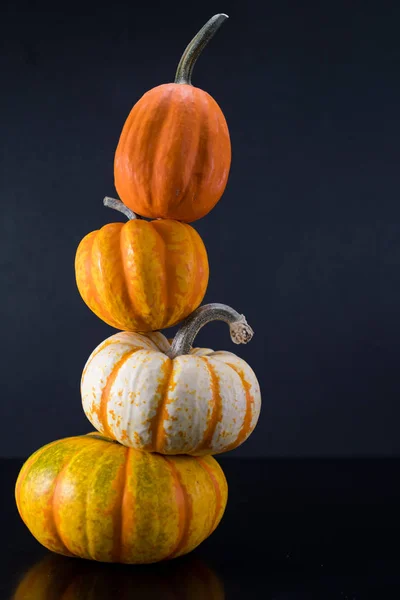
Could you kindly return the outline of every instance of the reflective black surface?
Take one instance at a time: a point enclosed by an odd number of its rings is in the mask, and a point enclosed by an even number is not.
[[[2,546],[0,599],[31,600],[126,600],[130,599],[191,600],[233,600],[239,598],[263,598],[267,600],[322,599],[358,600],[362,598],[400,598],[400,460],[371,459],[349,460],[260,460],[219,458],[229,483],[229,502],[224,518],[216,532],[189,556],[166,563],[143,566],[107,565],[52,555],[36,542],[20,520],[14,504],[13,487],[22,461],[5,460],[0,463],[2,471],[1,518]]]

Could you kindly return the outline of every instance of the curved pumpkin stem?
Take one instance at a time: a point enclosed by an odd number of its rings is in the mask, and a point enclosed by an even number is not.
[[[175,78],[175,83],[191,85],[191,78],[194,66],[198,58],[202,51],[218,30],[222,24],[228,17],[228,15],[220,13],[213,16],[209,20],[201,29],[187,46],[178,65]]]
[[[132,211],[121,201],[117,199],[106,196],[103,200],[104,206],[114,209],[122,213],[130,220],[138,219],[140,218],[137,214]]]
[[[231,338],[234,343],[239,344],[244,344],[249,342],[252,338],[254,333],[252,329],[248,324],[245,317],[230,307],[226,305],[218,303],[211,303],[202,306],[197,309],[185,320],[176,334],[171,345],[169,357],[172,358],[189,353],[193,345],[194,340],[200,329],[209,322],[216,320],[221,320],[225,322],[229,325]]]

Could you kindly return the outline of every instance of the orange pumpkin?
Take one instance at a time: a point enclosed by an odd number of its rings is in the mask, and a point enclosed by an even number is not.
[[[112,223],[86,235],[79,245],[76,255],[75,268],[77,286],[84,301],[95,314],[109,325],[122,330],[147,332],[169,327],[181,321],[199,306],[206,292],[209,275],[207,252],[200,236],[190,225],[171,220],[157,220],[150,222],[140,219],[133,219],[125,223]],[[112,200],[114,208],[118,208],[118,201]]]
[[[191,85],[191,75],[195,61],[203,48],[228,16],[220,14],[211,18],[188,46],[183,55],[176,74],[175,82],[158,86],[147,92],[133,107],[124,125],[115,154],[114,167],[115,187],[122,201],[135,212],[145,217],[174,219],[187,222],[192,222],[206,215],[220,199],[226,186],[231,162],[231,148],[229,132],[224,115],[216,102],[208,93]]]
[[[225,598],[223,583],[212,569],[198,558],[192,556],[176,561],[158,564],[147,567],[132,569],[88,561],[80,561],[48,553],[44,559],[34,565],[25,575],[15,590],[12,600],[109,600],[113,597],[117,600],[143,599],[178,600],[221,600]]]
[[[227,484],[221,468],[212,457],[197,458],[188,456],[170,457],[129,449],[96,433],[55,441],[40,449],[29,458],[20,471],[15,492],[18,510],[23,520],[35,538],[43,545],[56,553],[107,562],[134,563],[149,563],[181,556],[191,551],[213,532],[222,517],[227,502]]]

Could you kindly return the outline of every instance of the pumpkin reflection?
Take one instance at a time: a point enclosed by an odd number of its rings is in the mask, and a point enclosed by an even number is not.
[[[114,565],[85,561],[54,555],[47,555],[44,559],[37,563],[27,572],[14,593],[13,600],[108,600],[112,598],[116,600],[131,600],[136,597],[145,600],[156,599],[165,600],[224,600],[225,596],[222,582],[215,572],[202,561],[193,557],[186,557],[173,562],[136,566]]]

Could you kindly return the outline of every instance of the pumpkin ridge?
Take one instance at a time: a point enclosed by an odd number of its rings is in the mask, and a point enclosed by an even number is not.
[[[123,505],[127,482],[126,475],[129,462],[129,456],[130,448],[126,448],[124,461],[120,467],[117,476],[117,480],[115,483],[118,501],[116,503],[113,515],[113,528],[114,532],[113,539],[113,546],[111,554],[113,562],[121,562],[123,555],[123,528],[124,524]]]
[[[156,412],[151,422],[152,436],[151,444],[153,452],[162,452],[165,441],[165,433],[164,422],[167,416],[166,404],[167,404],[168,393],[173,376],[174,364],[173,360],[167,358],[163,365],[165,377],[159,384],[159,388],[160,398]]]
[[[186,142],[187,146],[186,151],[183,147],[182,141],[180,150],[183,155],[184,165],[184,169],[179,161],[174,161],[170,166],[169,181],[172,183],[180,182],[180,189],[173,188],[168,189],[168,196],[174,198],[173,206],[179,220],[181,216],[181,207],[188,203],[188,189],[190,189],[194,171],[196,164],[196,153],[193,149],[200,143],[201,120],[196,109],[195,96],[195,92],[193,87],[180,85],[176,92],[176,103],[175,110],[180,113],[180,121],[176,120],[172,114],[171,124],[168,131],[174,130],[174,135],[170,134],[174,141],[177,137],[176,130],[180,134],[179,137]],[[181,130],[186,131],[184,136]],[[168,187],[164,184],[166,191]]]
[[[53,483],[53,491],[51,499],[51,510],[50,512],[52,524],[57,538],[59,542],[65,549],[67,553],[73,556],[78,556],[72,551],[71,551],[64,539],[60,531],[60,525],[57,516],[58,515],[57,506],[59,502],[59,489],[60,483],[68,467],[83,453],[87,450],[88,444],[76,453],[69,457],[63,465],[59,472],[56,476]],[[89,446],[91,441],[89,440]]]
[[[156,233],[162,244],[162,252],[163,260],[159,262],[162,263],[162,268],[164,275],[162,290],[162,292],[164,303],[163,323],[167,324],[163,327],[171,327],[174,323],[174,310],[176,306],[176,302],[170,302],[170,298],[175,296],[173,293],[176,287],[175,273],[169,278],[169,269],[171,265],[167,260],[168,251],[167,240],[165,236],[165,228],[170,226],[171,221],[166,219],[159,219],[161,220],[156,220],[151,223],[153,229]],[[186,304],[189,304],[188,299]]]
[[[122,491],[121,508],[121,547],[120,560],[122,561],[126,544],[126,542],[124,538],[124,534],[126,530],[125,524],[126,520],[126,516],[128,512],[127,508],[129,500],[132,496],[129,490],[128,485],[129,475],[132,470],[132,459],[134,450],[127,446],[127,451],[124,472],[124,486]],[[131,502],[130,511],[132,513],[134,509],[133,502]]]
[[[203,133],[197,137],[197,143],[195,148],[193,148],[193,162],[191,170],[185,186],[185,192],[178,206],[182,205],[182,212],[179,216],[189,223],[204,216],[203,214],[193,219],[193,212],[196,212],[193,206],[196,202],[203,200],[195,195],[196,191],[199,187],[198,179],[199,177],[198,172],[207,171],[204,167],[205,163],[205,159],[209,158],[209,151],[208,146],[210,142],[210,130],[211,132],[209,110],[210,104],[208,94],[201,89],[199,94],[194,92],[199,88],[193,88],[193,94],[196,106],[198,108],[196,121],[199,127],[199,132]],[[212,179],[212,173],[208,173],[208,179],[202,181],[203,187],[207,190]],[[213,208],[216,202],[215,202],[207,212]],[[200,197],[202,192],[199,192]]]
[[[119,223],[106,226],[111,234],[107,233],[99,243],[102,249],[98,262],[100,265],[102,287],[101,291],[104,305],[108,300],[108,307],[113,316],[120,324],[126,320],[129,328],[139,328],[142,324],[134,305],[132,311],[132,298],[128,287],[127,274],[123,260],[123,245],[125,237],[124,233],[130,221],[125,224]],[[127,320],[125,315],[130,315]],[[105,264],[103,272],[103,260]],[[102,228],[100,235],[104,229]]]
[[[157,250],[157,261],[160,267],[162,275],[157,280],[162,300],[159,304],[159,309],[157,312],[157,323],[155,329],[159,329],[162,323],[168,323],[164,326],[169,327],[169,320],[165,319],[166,312],[168,315],[169,299],[169,290],[168,271],[167,250],[165,241],[157,227],[152,224],[151,230],[155,235]],[[161,312],[162,318],[161,320],[159,314]]]
[[[124,245],[126,238],[127,227],[131,221],[123,225],[115,238],[111,241],[115,246],[115,253],[113,253],[113,257],[118,268],[115,268],[115,272],[117,277],[117,282],[113,284],[114,289],[116,288],[121,299],[122,304],[126,306],[124,312],[131,315],[128,321],[131,328],[139,329],[146,325],[141,317],[140,310],[137,310],[135,303],[135,298],[129,283],[130,281],[129,271],[126,266],[125,259]]]
[[[202,135],[199,141],[196,153],[195,165],[199,168],[198,165],[203,165],[205,164],[210,162],[209,154],[210,155],[209,147],[211,126],[210,125],[209,102],[207,93],[198,94],[201,118],[202,129],[208,133]],[[210,181],[211,180],[214,172],[210,172],[208,178],[209,179],[202,181],[205,188],[209,187]],[[190,208],[192,213],[192,206],[197,198],[192,196]],[[191,182],[195,183],[195,177],[193,177]],[[215,204],[214,203],[210,210],[212,209]]]
[[[110,392],[113,384],[118,374],[120,367],[129,359],[131,355],[139,350],[135,348],[129,350],[123,354],[113,367],[108,377],[107,382],[102,391],[99,406],[99,420],[103,428],[102,433],[108,437],[115,439],[115,436],[108,425],[107,408]]]
[[[58,443],[61,440],[57,440],[47,444],[43,447],[39,449],[26,460],[23,465],[21,469],[16,482],[15,491],[15,496],[18,510],[21,514],[20,507],[20,500],[21,490],[22,486],[25,482],[27,475],[32,467],[37,461],[45,452],[48,448]]]
[[[198,198],[195,196],[199,177],[198,172],[202,170],[202,167],[199,168],[199,158],[202,157],[204,145],[207,145],[208,131],[206,127],[207,119],[207,115],[204,115],[202,103],[198,103],[198,99],[203,95],[197,92],[197,88],[193,88],[193,95],[195,99],[195,105],[197,108],[197,117],[198,133],[195,147],[193,147],[193,155],[191,169],[188,175],[184,193],[187,209],[190,213],[190,220],[192,220],[192,207]],[[186,206],[182,206],[183,211]]]
[[[140,236],[135,242],[137,249],[135,259],[135,267],[138,292],[143,303],[139,310],[141,322],[145,325],[141,328],[145,330],[152,330],[157,329],[156,316],[157,311],[153,310],[155,305],[159,308],[160,303],[156,302],[154,298],[154,293],[152,292],[154,281],[159,278],[159,271],[158,258],[155,252],[151,254],[149,251],[148,244],[151,239],[154,243],[154,230],[151,223],[144,220],[138,221],[131,221],[125,226],[131,228],[137,228],[142,231],[140,240]],[[146,246],[145,248],[140,247],[140,242]]]
[[[135,325],[135,315],[131,316],[130,303],[130,298],[124,295],[124,277],[121,270],[119,261],[120,253],[120,235],[126,224],[119,222],[105,224],[99,231],[93,244],[91,261],[91,269],[93,280],[99,296],[101,304],[101,310],[105,310],[117,324],[119,329],[122,328],[128,313],[128,330],[132,320]]]
[[[214,366],[206,356],[199,356],[200,359],[205,365],[209,374],[210,378],[212,397],[212,412],[207,424],[207,427],[202,440],[199,445],[192,450],[191,453],[201,452],[210,448],[212,443],[212,439],[218,423],[222,418],[222,399],[220,385],[220,381]]]
[[[210,530],[209,535],[214,531],[217,525],[217,521],[222,507],[222,495],[220,487],[218,482],[212,470],[206,463],[203,459],[199,457],[195,457],[196,460],[200,465],[207,473],[213,485],[216,499],[216,503],[215,512],[212,522]]]
[[[183,550],[189,539],[189,529],[192,517],[192,501],[190,496],[181,480],[177,467],[165,455],[161,455],[169,466],[172,474],[175,486],[176,501],[179,513],[179,528],[177,541],[173,549],[163,560],[168,560],[173,558]]]
[[[152,218],[163,217],[167,217],[163,213],[163,205],[164,201],[162,194],[158,188],[158,176],[165,182],[165,174],[163,169],[159,160],[159,154],[164,155],[166,152],[165,143],[162,143],[163,139],[162,132],[167,131],[167,139],[170,140],[170,131],[166,126],[173,104],[170,99],[171,94],[171,90],[169,86],[163,89],[164,93],[158,99],[158,105],[153,98],[149,109],[148,110],[151,117],[150,122],[143,140],[143,144],[141,149],[152,150],[151,157],[147,152],[146,159],[142,161],[147,163],[149,172],[145,183],[147,194],[146,201],[146,209],[150,210]],[[156,139],[157,140],[152,147],[147,140]],[[157,163],[157,169],[154,168]]]
[[[141,453],[128,446],[125,467],[125,481],[121,505],[121,553],[120,560],[125,563],[129,563],[129,556],[136,551],[138,535],[138,519],[137,514],[140,509],[140,499],[137,494],[138,490],[137,484],[138,480],[137,472],[138,470],[138,462],[137,458],[139,454],[144,458],[148,458],[148,453]]]
[[[242,426],[237,437],[235,441],[230,444],[224,451],[225,452],[237,447],[245,441],[251,431],[252,410],[253,408],[254,398],[250,391],[251,387],[249,383],[246,379],[244,373],[240,368],[235,365],[231,363],[226,362],[225,364],[231,368],[237,373],[241,380],[243,388],[245,392],[246,400],[246,410]]]
[[[140,130],[135,131],[139,120],[139,112],[135,117],[135,121],[132,121],[131,130],[131,136],[137,136],[138,142],[135,153],[135,158],[140,157],[141,164],[145,164],[147,168],[145,174],[141,173],[142,178],[139,188],[141,188],[141,199],[147,210],[150,218],[157,218],[157,213],[153,207],[153,202],[154,194],[152,185],[153,181],[153,166],[159,142],[158,135],[158,127],[162,127],[163,121],[160,111],[163,108],[162,116],[168,107],[162,105],[166,104],[164,95],[157,97],[149,91],[141,97],[146,99],[144,106],[145,117],[140,117],[144,122]],[[154,140],[153,144],[149,144],[148,140]],[[129,162],[131,162],[134,169],[132,157]],[[148,118],[149,113],[153,118]],[[134,105],[132,110],[136,110]],[[138,170],[143,171],[142,167]],[[129,148],[127,153],[129,156]]]
[[[93,253],[94,245],[98,235],[99,231],[96,231],[91,243],[88,249],[88,253],[86,261],[86,267],[87,281],[90,292],[97,305],[96,310],[91,309],[94,311],[97,316],[103,315],[99,318],[104,318],[105,321],[110,325],[114,327],[119,328],[118,321],[113,318],[111,314],[106,307],[104,302],[102,302],[101,296],[95,284],[92,272],[91,266],[93,262]]]
[[[150,175],[148,179],[148,198],[147,205],[152,212],[153,218],[168,218],[164,208],[165,202],[171,192],[166,187],[165,182],[171,180],[171,167],[166,161],[174,144],[174,138],[169,121],[172,115],[172,124],[176,123],[173,117],[175,107],[174,92],[175,94],[174,84],[167,84],[161,97],[158,106],[158,112],[163,104],[163,112],[155,117],[155,112],[151,113],[151,119],[158,126],[148,128],[152,135],[155,128],[158,135],[157,143],[154,146],[154,151],[151,159],[150,168]],[[152,138],[147,137],[144,145],[148,145],[147,140]],[[151,109],[154,111],[153,104]],[[153,198],[155,202],[153,206]]]
[[[88,497],[91,490],[91,486],[90,484],[97,475],[102,466],[101,461],[106,453],[111,449],[112,451],[112,445],[104,448],[103,454],[99,455],[97,460],[90,472],[87,481],[86,479],[87,487],[85,496],[84,509],[84,525],[83,529],[85,537],[85,542],[87,553],[91,560],[94,560],[94,556],[95,554],[92,550],[92,546],[90,538],[88,526],[89,524],[87,517],[88,507]],[[89,437],[89,439],[95,439],[96,441],[100,439],[99,437],[95,437],[97,433],[98,436],[97,432],[93,434],[87,434]],[[109,440],[105,439],[100,441],[105,441],[109,443],[114,443],[114,440]]]
[[[163,241],[164,254],[165,290],[165,309],[163,322],[167,323],[166,327],[173,326],[183,318],[187,312],[187,307],[192,305],[191,297],[186,297],[182,303],[177,277],[175,277],[174,268],[176,269],[177,265],[168,264],[166,257],[168,250],[168,236],[169,232],[165,229],[171,229],[170,224],[171,220],[157,220],[152,222],[152,226]],[[197,270],[191,269],[192,274],[199,282],[200,287],[202,282]],[[174,227],[183,227],[186,234],[186,224],[182,223],[178,221],[174,221]],[[170,277],[169,269],[172,265],[172,272]],[[190,256],[189,258],[193,259],[193,249]]]
[[[131,279],[131,275],[128,268],[126,264],[126,258],[127,254],[124,250],[124,234],[129,241],[128,228],[131,222],[127,222],[121,230],[119,243],[120,251],[119,255],[121,262],[123,272],[123,276],[124,286],[132,308],[133,307],[135,315],[135,319],[138,329],[146,329],[147,325],[146,322],[141,315],[141,311],[137,308],[136,303],[136,299],[130,284]]]
[[[147,210],[153,213],[152,208],[153,192],[151,184],[153,173],[153,169],[154,155],[156,151],[156,141],[152,145],[145,142],[148,140],[155,140],[157,131],[158,122],[156,118],[150,119],[142,118],[142,127],[138,130],[136,123],[139,123],[139,112],[132,121],[129,133],[131,137],[136,136],[137,143],[136,150],[136,154],[147,167],[147,171],[145,176],[142,175],[142,180],[139,187],[143,188],[141,191],[142,201],[145,205]],[[158,102],[157,104],[150,95],[146,97],[145,113],[159,110],[164,97],[157,98]],[[134,171],[134,164],[132,164],[132,171]],[[151,214],[152,218],[156,215]],[[133,178],[136,180],[135,175]]]

